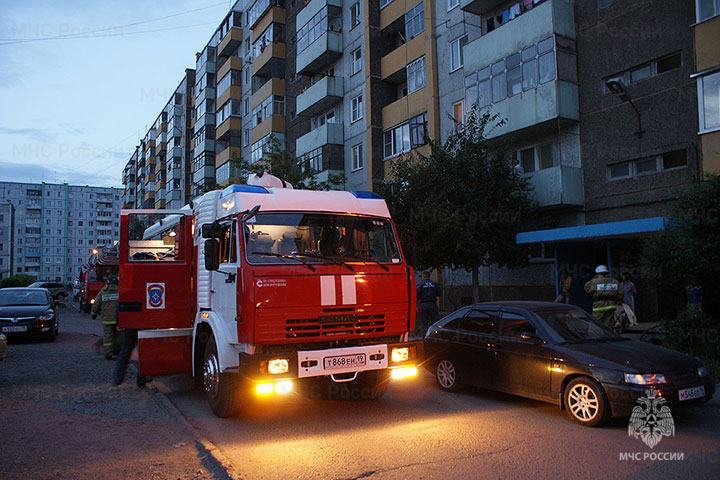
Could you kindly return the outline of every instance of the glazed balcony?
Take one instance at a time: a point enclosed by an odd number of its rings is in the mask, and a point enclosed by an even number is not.
[[[296,97],[297,115],[312,116],[327,109],[331,106],[341,101],[344,95],[343,86],[343,78],[326,76]]]

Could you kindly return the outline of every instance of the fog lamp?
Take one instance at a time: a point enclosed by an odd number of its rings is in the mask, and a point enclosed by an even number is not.
[[[391,376],[393,379],[397,379],[409,377],[417,375],[418,372],[416,367],[412,366],[408,367],[404,367],[391,369]]]
[[[256,393],[260,395],[263,395],[272,393],[273,389],[274,388],[272,383],[261,383],[256,385]]]
[[[289,379],[284,381],[276,382],[275,387],[275,392],[281,394],[285,394],[289,393],[292,389],[292,383]]]
[[[96,303],[95,302],[95,299],[91,299],[90,302],[92,304]]]
[[[268,373],[273,374],[280,374],[287,373],[289,369],[289,363],[288,359],[273,359],[268,361]]]

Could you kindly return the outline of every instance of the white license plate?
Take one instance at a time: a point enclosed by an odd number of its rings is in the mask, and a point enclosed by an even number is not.
[[[678,391],[679,401],[683,401],[688,400],[699,398],[704,398],[705,394],[704,386],[695,387],[686,389],[682,389]]]
[[[6,326],[2,327],[2,333],[23,332],[27,332],[27,326]]]
[[[335,369],[343,369],[351,367],[366,366],[366,356],[363,352],[362,354],[355,354],[338,356],[324,357],[324,367],[326,370]]]

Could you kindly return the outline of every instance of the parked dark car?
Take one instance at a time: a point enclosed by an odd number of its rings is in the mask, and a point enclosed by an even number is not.
[[[541,302],[498,302],[466,306],[439,320],[430,327],[425,338],[427,361],[425,366],[433,372],[441,389],[452,391],[465,384],[481,387],[553,403],[565,409],[573,420],[587,426],[598,426],[611,416],[628,417],[649,388],[657,392],[670,405],[685,404],[695,401],[709,401],[715,391],[715,384],[707,369],[693,357],[655,345],[623,338],[581,309],[570,305]]]
[[[10,339],[21,336],[39,336],[53,342],[58,333],[58,314],[54,303],[47,289],[39,288],[21,287],[23,288],[6,288],[0,289],[0,332],[4,334]]]
[[[63,301],[67,297],[69,292],[67,287],[63,284],[55,282],[40,282],[35,282],[28,286],[31,288],[43,288],[48,289],[52,298],[58,301]]]
[[[4,334],[0,333],[0,360],[2,360],[6,357],[7,340],[6,336]]]

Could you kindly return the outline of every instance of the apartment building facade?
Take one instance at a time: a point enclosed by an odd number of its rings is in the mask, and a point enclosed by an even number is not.
[[[65,184],[0,182],[0,205],[11,205],[15,215],[7,217],[2,213],[4,221],[0,222],[3,228],[13,228],[12,232],[2,232],[0,253],[10,252],[11,257],[12,274],[24,273],[42,280],[51,280],[70,283],[80,272],[81,266],[86,263],[92,249],[98,246],[109,246],[119,239],[119,219],[122,189],[111,187],[78,186]],[[4,276],[9,276],[5,268],[6,259],[0,269]]]
[[[14,205],[9,202],[4,202],[0,204],[0,279],[6,278],[12,275],[14,271],[13,266],[14,254],[13,256],[14,238]]]
[[[695,73],[691,76],[697,82],[698,104],[698,131],[703,162],[702,169],[704,173],[720,173],[720,0],[695,0],[695,22],[693,26],[693,33],[695,45]]]

